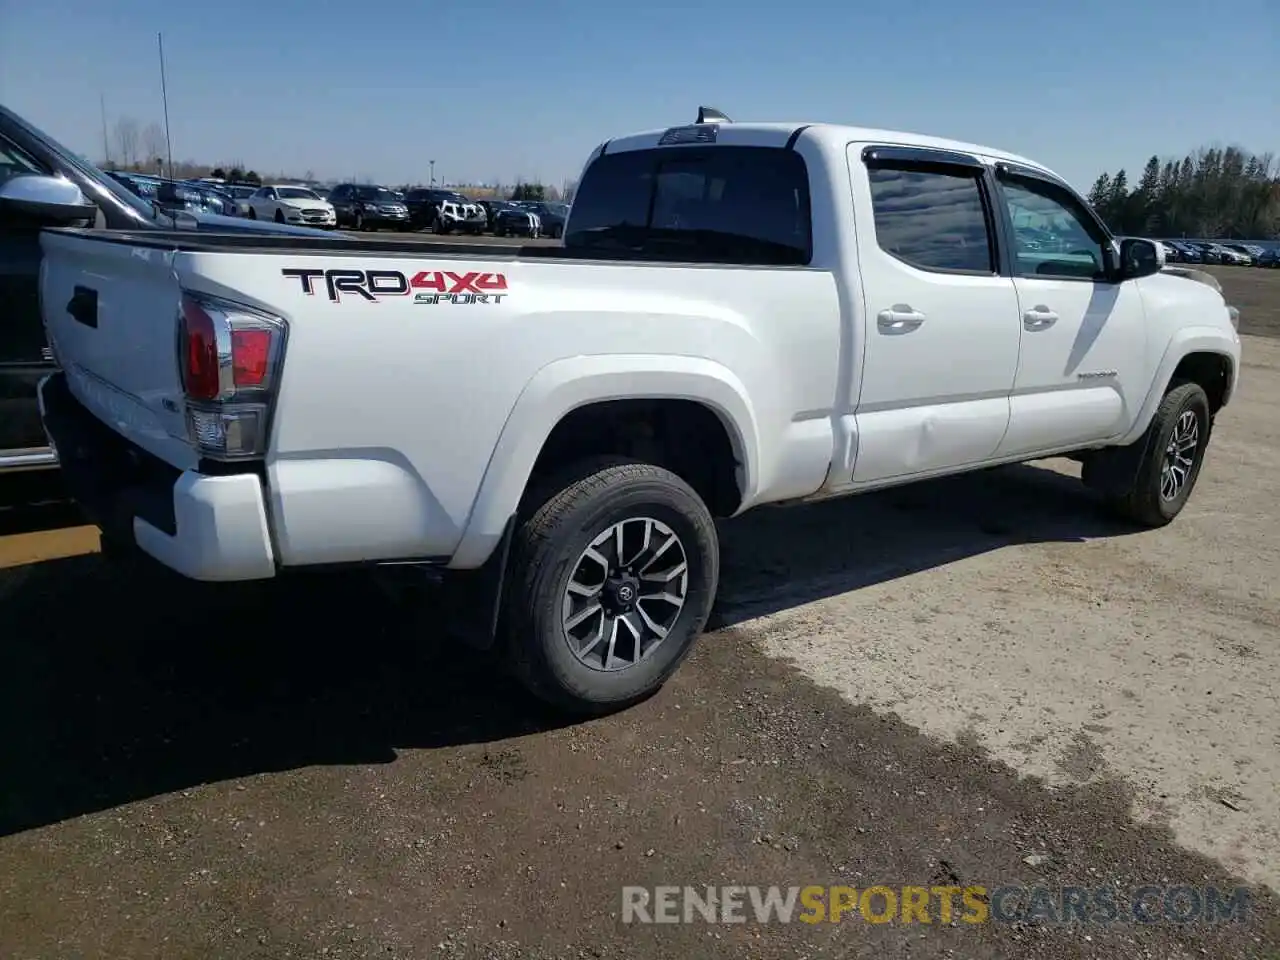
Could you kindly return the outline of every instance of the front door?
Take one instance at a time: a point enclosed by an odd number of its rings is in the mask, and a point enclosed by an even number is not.
[[[1110,275],[1112,240],[1079,198],[1062,185],[1028,171],[1020,173],[1002,166],[997,177],[1012,237],[1013,269],[1022,327],[1021,346],[1012,398],[1010,427],[998,451],[1001,456],[1023,455],[1108,439],[1123,431],[1144,399],[1147,381],[1144,307],[1135,281],[1116,282]]]
[[[1012,280],[997,273],[994,206],[984,165],[976,158],[924,150],[881,148],[855,143],[848,150],[865,321],[865,339],[855,417],[857,437],[851,480],[853,486],[946,471],[983,461],[994,454],[1009,424],[1009,396],[1015,377],[1019,344],[1018,304]]]
[[[41,318],[39,298],[39,272],[41,257],[39,230],[33,227],[19,228],[0,222],[0,469],[4,468],[6,455],[14,456],[17,451],[45,447],[47,443],[39,415],[35,391],[39,380],[53,369]],[[0,183],[18,174],[50,174],[0,133]]]

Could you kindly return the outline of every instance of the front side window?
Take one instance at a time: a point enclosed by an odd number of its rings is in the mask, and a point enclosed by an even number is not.
[[[1104,248],[1109,242],[1093,220],[1085,214],[1082,205],[1065,190],[1052,184],[1032,178],[1004,178],[1002,187],[1014,234],[1015,269],[1018,275],[1067,279],[1105,280],[1107,275]]]
[[[868,169],[877,244],[886,253],[916,268],[934,272],[990,274],[995,272],[992,234],[980,184],[981,171],[964,168],[879,166]]]
[[[576,196],[565,244],[568,248],[624,252],[644,258],[684,261],[776,265],[804,265],[811,260],[810,208],[807,171],[803,158],[794,151],[779,148],[727,147],[685,147],[628,151],[598,157],[586,171]]]

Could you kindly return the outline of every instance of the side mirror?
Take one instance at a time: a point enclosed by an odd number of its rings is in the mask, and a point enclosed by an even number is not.
[[[1135,279],[1152,275],[1162,270],[1166,262],[1164,246],[1152,240],[1136,238],[1125,238],[1120,243],[1119,253],[1120,265],[1119,271],[1121,280]]]
[[[0,221],[7,225],[50,226],[63,226],[95,220],[97,212],[96,206],[88,200],[76,185],[62,178],[35,174],[19,174],[0,183]]]

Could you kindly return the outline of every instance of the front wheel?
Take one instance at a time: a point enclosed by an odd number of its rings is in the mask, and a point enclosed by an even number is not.
[[[504,620],[507,648],[515,674],[534,695],[570,713],[603,714],[634,704],[658,690],[687,656],[709,615],[718,584],[719,550],[716,529],[706,505],[677,475],[655,465],[614,460],[582,462],[544,486],[527,509],[513,541]]]
[[[1129,488],[1108,497],[1107,501],[1112,510],[1127,519],[1147,527],[1162,527],[1174,519],[1185,505],[1197,481],[1209,440],[1212,424],[1208,399],[1203,389],[1196,383],[1185,382],[1172,386],[1162,400],[1147,430],[1137,442],[1145,447]]]

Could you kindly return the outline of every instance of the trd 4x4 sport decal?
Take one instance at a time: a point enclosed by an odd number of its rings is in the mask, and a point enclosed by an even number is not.
[[[357,296],[369,302],[379,302],[382,298],[403,297],[413,293],[413,302],[419,304],[499,304],[507,294],[507,281],[504,274],[483,272],[421,271],[410,277],[401,271],[298,268],[284,268],[281,275],[299,280],[303,294],[314,295],[320,287],[326,292],[329,300],[340,303],[343,294]]]

